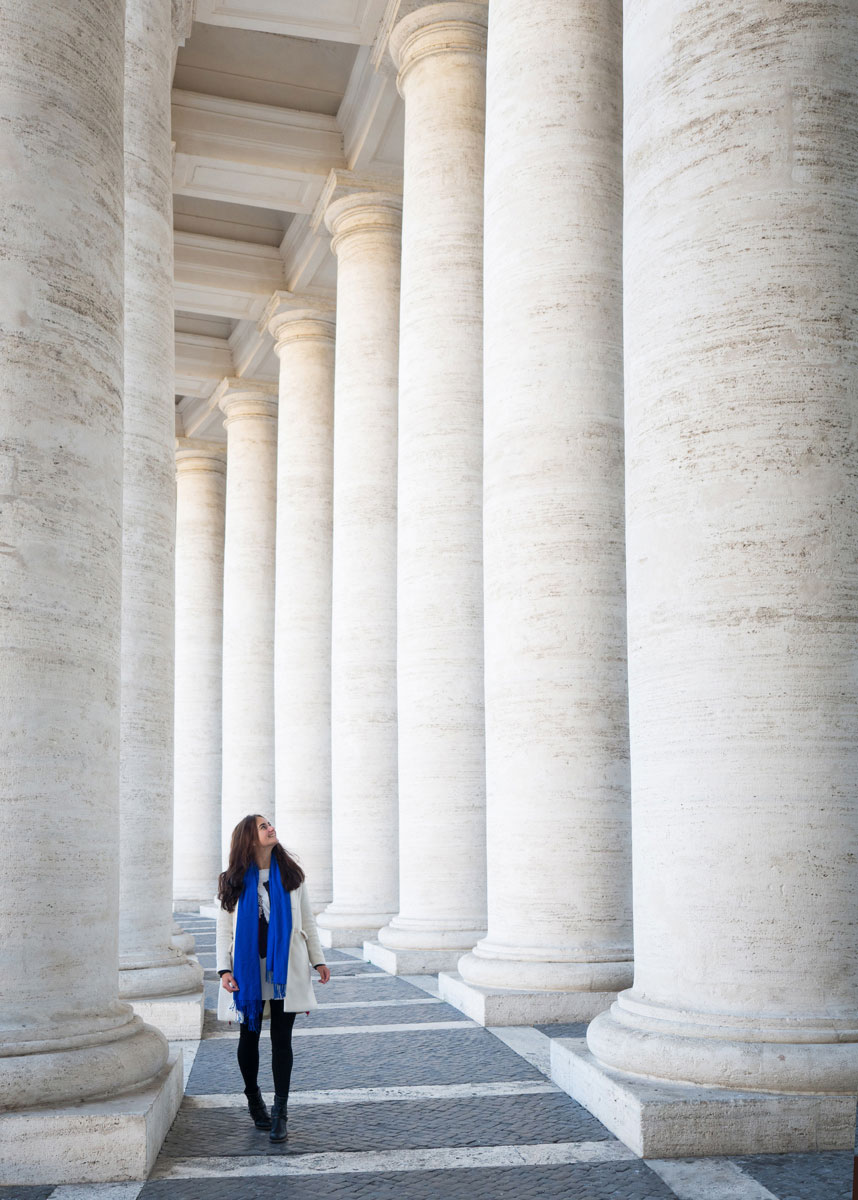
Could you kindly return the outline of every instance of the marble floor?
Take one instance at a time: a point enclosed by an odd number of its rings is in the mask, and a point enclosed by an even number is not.
[[[358,951],[330,951],[331,984],[316,989],[321,1008],[296,1020],[288,1142],[273,1146],[248,1118],[235,1056],[237,1032],[213,1018],[218,986],[214,956],[214,922],[190,913],[177,918],[197,939],[197,952],[206,972],[206,1022],[201,1042],[180,1044],[185,1061],[185,1100],[146,1183],[0,1188],[0,1200],[311,1200],[677,1200],[850,1200],[852,1154],[803,1154],[643,1162],[547,1078],[551,1036],[580,1036],[584,1027],[563,1025],[485,1030],[439,999],[431,977],[393,978],[362,960]],[[271,1089],[267,1035],[262,1033],[260,1081]]]

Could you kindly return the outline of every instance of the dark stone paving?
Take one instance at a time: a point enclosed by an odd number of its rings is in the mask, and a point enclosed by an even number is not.
[[[580,1106],[560,1092],[528,1096],[396,1101],[292,1107],[289,1142],[273,1148],[266,1135],[255,1130],[244,1108],[198,1109],[183,1106],[166,1140],[158,1165],[199,1157],[340,1152],[528,1144],[551,1142],[613,1141],[612,1135]],[[673,1192],[643,1161],[631,1160],[620,1163],[309,1175],[295,1177],[153,1180],[144,1185],[139,1200],[676,1200]],[[482,1028],[297,1037],[293,1086],[294,1090],[543,1079],[538,1071]],[[372,978],[376,967],[333,950],[328,956],[334,978],[328,986],[315,986],[320,1008],[296,1019],[296,1029],[369,1025],[422,1024],[465,1019],[449,1004],[395,1006],[396,1000],[423,998],[424,992],[395,977]],[[852,1154],[751,1155],[732,1160],[780,1200],[851,1200]],[[214,971],[213,921],[193,917],[184,927],[199,936],[200,960],[206,969],[206,1020],[202,1042],[189,1081],[188,1094],[218,1094],[242,1091],[236,1060],[236,1040],[210,1037],[228,1028],[213,1018],[220,983]],[[0,1200],[48,1200],[54,1188],[49,1187],[0,1187]],[[587,1023],[555,1023],[536,1027],[548,1037],[583,1037]],[[270,1044],[264,1031],[261,1046],[260,1083],[270,1091]],[[384,1000],[384,1007],[326,1008],[327,1003]]]
[[[463,1083],[542,1079],[540,1072],[481,1027],[459,1031],[437,1031],[324,1036],[294,1040],[293,1088],[316,1089]],[[188,1081],[187,1094],[220,1094],[242,1091],[236,1060],[236,1041],[231,1039],[202,1041]],[[270,1042],[265,1031],[260,1041],[260,1078],[264,1091],[270,1075]],[[300,1028],[301,1017],[296,1018],[296,1028]]]
[[[289,1153],[351,1152],[473,1146],[508,1145],[613,1140],[607,1130],[590,1114],[564,1094],[548,1094],[466,1099],[448,1099],[293,1107],[289,1114]],[[172,1158],[281,1153],[283,1149],[260,1137],[244,1109],[183,1110],[177,1118],[164,1145],[161,1155]]]
[[[36,1185],[32,1186],[16,1185],[0,1186],[0,1200],[47,1200],[57,1185]]]
[[[540,1025],[534,1027],[551,1038],[581,1038],[585,1036],[588,1025],[587,1021],[580,1023],[564,1023]]]
[[[642,1162],[632,1161],[614,1164],[594,1164],[529,1167],[477,1168],[438,1171],[338,1174],[285,1178],[252,1178],[232,1177],[222,1180],[155,1181],[145,1184],[139,1200],[676,1200],[671,1190]]]
[[[745,1172],[762,1184],[781,1200],[852,1200],[853,1153],[849,1152],[834,1153],[770,1155],[741,1157],[735,1160]]]

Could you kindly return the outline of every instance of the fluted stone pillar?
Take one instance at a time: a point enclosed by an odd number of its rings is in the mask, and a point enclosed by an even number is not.
[[[0,889],[0,1176],[6,1184],[145,1177],[181,1099],[181,1063],[168,1059],[166,1040],[117,999],[117,912],[119,893],[119,756],[123,325],[123,8],[108,0],[79,0],[69,8],[43,0],[5,10],[0,53],[0,151],[8,170],[0,198],[0,251],[4,260],[0,321],[0,542],[4,549],[0,586],[0,765],[2,885]]]
[[[405,17],[394,30],[390,42],[406,113],[403,211],[399,436],[398,645],[400,880],[400,911],[367,952],[385,969],[409,972],[451,968],[485,931],[485,821],[481,516],[482,502],[482,257],[486,4],[451,2],[424,7]]]
[[[277,462],[276,603],[274,630],[274,695],[276,783],[275,818],[281,840],[299,857],[306,871],[313,906],[318,912],[332,896],[330,724],[331,562],[334,395],[334,311],[302,306],[300,299],[274,297],[268,322],[280,362],[279,427]]]
[[[858,360],[858,10],[847,0],[779,9],[757,0],[744,5],[637,0],[626,8],[626,213],[625,226],[629,659],[634,828],[635,982],[588,1030],[588,1049],[557,1065],[557,1078],[640,1153],[660,1156],[852,1148],[858,1080],[858,889],[858,695],[856,689],[858,578],[858,461],[855,450]]]
[[[622,0],[493,0],[489,22],[486,132],[484,489],[488,934],[458,966],[461,977],[441,975],[442,995],[485,1024],[584,1021],[610,1005],[618,989],[631,984],[631,866],[624,574],[621,252],[622,204]]]
[[[173,893],[175,905],[195,911],[201,903],[212,904],[221,867],[222,675],[224,514],[225,502],[226,448],[222,444],[182,438],[176,440],[177,519],[176,530],[176,619],[174,876]]]
[[[228,438],[225,523],[223,613],[222,788],[222,860],[227,861],[231,831],[241,818],[252,813],[270,814],[274,806],[274,616],[277,425],[277,385],[227,377],[216,392]]]
[[[396,695],[396,554],[397,430],[401,197],[389,193],[355,193],[333,202],[325,216],[338,262],[331,705],[332,715],[333,902],[318,920],[323,945],[358,945],[377,934],[398,910],[398,811]]]
[[[173,44],[170,0],[129,0],[126,15],[125,192],[125,367],[120,782],[120,853],[119,994],[171,1038],[199,1037],[203,1018],[202,968],[172,943],[175,486],[174,337],[172,313],[172,214],[170,124],[170,78]]]

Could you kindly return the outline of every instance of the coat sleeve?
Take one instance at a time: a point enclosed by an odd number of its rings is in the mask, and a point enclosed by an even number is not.
[[[219,908],[216,926],[216,970],[221,971],[232,971],[233,965],[232,947],[233,943],[233,916],[222,908]]]
[[[306,936],[306,945],[311,966],[317,966],[326,962],[318,935],[316,924],[307,890],[305,885],[301,885],[301,891],[300,895],[302,928]]]

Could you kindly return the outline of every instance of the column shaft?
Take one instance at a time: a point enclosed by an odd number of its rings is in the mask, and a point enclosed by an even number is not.
[[[328,944],[355,945],[376,934],[398,909],[398,815],[396,693],[396,534],[398,355],[401,198],[381,193],[357,193],[336,201],[325,214],[338,262],[332,648],[332,782],[334,901],[320,919],[321,936]]]
[[[275,636],[275,716],[276,820],[282,841],[299,856],[307,873],[314,908],[321,908],[331,899],[331,764],[330,724],[331,566],[334,387],[334,315],[289,306],[268,321],[280,361]]]
[[[621,0],[494,0],[489,24],[486,134],[484,506],[488,891],[489,936],[458,964],[477,1016],[493,1023],[591,1018],[631,981],[631,873],[624,572],[621,256],[622,205]]]
[[[221,865],[221,838],[223,567],[226,447],[179,438],[176,452],[177,486],[176,577],[175,799],[174,900],[192,907],[213,902]]]
[[[855,861],[858,854],[858,700],[855,689],[858,513],[858,460],[855,449],[858,354],[858,137],[858,12],[848,0],[781,9],[756,0],[744,6],[638,0],[627,5],[625,293],[631,754],[634,780],[635,984],[589,1027],[588,1042],[602,1072],[598,1095],[614,1090],[612,1068],[682,1084],[688,1121],[664,1121],[662,1092],[637,1104],[643,1153],[698,1154],[701,1144],[699,1105],[719,1125],[702,1152],[779,1151],[852,1145],[858,1054]],[[766,1107],[753,1095],[743,1107],[734,1089],[765,1092]]]
[[[126,298],[122,615],[121,653],[122,675],[120,771],[120,995],[134,1000],[187,993],[199,995],[194,1021],[187,1003],[179,1003],[176,1024],[146,1007],[144,1015],[161,1023],[170,1037],[199,1033],[202,1019],[202,970],[172,944],[172,902],[175,494],[174,337],[172,315],[172,213],[170,136],[171,8],[169,0],[129,0],[126,13],[125,128],[125,260]]]
[[[231,830],[243,816],[253,813],[270,814],[274,806],[274,613],[277,426],[277,385],[227,378],[219,387],[219,402],[224,413],[228,439],[225,522],[223,619],[222,858],[227,861]]]
[[[417,10],[398,25],[390,39],[406,109],[403,213],[399,438],[398,663],[400,830],[400,911],[379,938],[390,950],[413,953],[409,969],[449,967],[485,930],[485,874],[481,512],[482,508],[482,252],[486,5],[445,3]],[[395,967],[402,970],[407,959],[400,953]]]
[[[46,0],[33,0],[5,11],[0,53],[0,139],[7,175],[0,201],[0,243],[4,265],[0,353],[0,539],[5,553],[0,585],[0,790],[3,812],[0,834],[4,879],[0,894],[0,974],[0,1109],[43,1107],[22,1136],[11,1112],[0,1123],[0,1169],[5,1180],[56,1179],[46,1138],[51,1106],[81,1102],[136,1087],[158,1075],[168,1058],[165,1039],[117,1001],[120,566],[122,517],[123,97],[123,9],[110,0],[79,0],[69,9]]]

